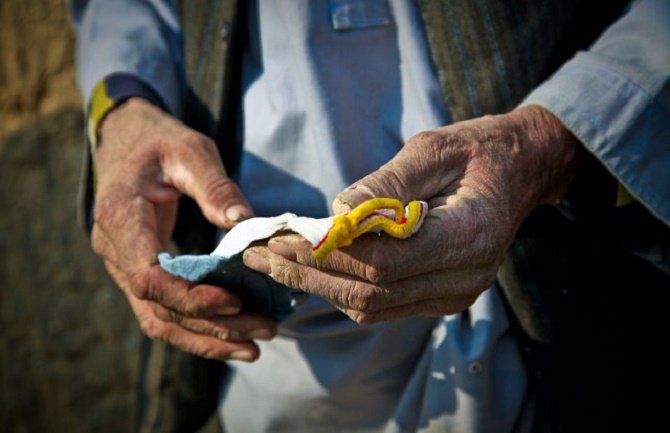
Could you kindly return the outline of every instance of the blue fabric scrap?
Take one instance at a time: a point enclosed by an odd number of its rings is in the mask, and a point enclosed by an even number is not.
[[[241,254],[237,254],[229,258],[221,256],[209,255],[180,255],[174,257],[165,252],[158,255],[160,266],[167,272],[190,282],[214,285],[222,287],[237,295],[242,302],[244,311],[257,312],[271,317],[277,321],[281,321],[292,313],[296,307],[304,303],[309,294],[299,290],[293,289],[278,283],[268,276],[246,267],[243,263]]]

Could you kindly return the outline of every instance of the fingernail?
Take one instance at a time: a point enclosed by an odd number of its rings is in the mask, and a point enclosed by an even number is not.
[[[254,360],[255,359],[255,355],[251,352],[247,351],[236,351],[231,353],[230,354],[230,358],[234,360],[246,361],[249,362]]]
[[[240,222],[247,219],[251,217],[251,213],[249,209],[245,206],[237,204],[239,205],[234,205],[226,209],[225,214],[226,218],[232,222]]]
[[[254,340],[258,339],[259,340],[269,340],[273,337],[273,333],[270,331],[266,329],[258,329],[254,330],[249,333],[249,337]]]
[[[337,195],[334,205],[334,210],[338,213],[346,213],[364,202],[376,196],[364,185],[357,185],[349,188]]]
[[[244,264],[248,267],[252,269],[266,274],[270,274],[272,269],[271,265],[268,259],[260,254],[252,250],[245,250],[243,257]]]
[[[295,261],[297,256],[295,249],[289,244],[286,241],[277,239],[271,239],[268,243],[269,250],[289,260]]]

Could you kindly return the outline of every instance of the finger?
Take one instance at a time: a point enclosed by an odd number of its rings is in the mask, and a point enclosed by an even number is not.
[[[319,269],[350,275],[363,280],[378,284],[386,283],[441,270],[466,270],[475,271],[481,269],[496,268],[501,261],[503,248],[499,248],[506,240],[496,238],[495,232],[492,232],[486,227],[492,225],[479,216],[480,212],[470,210],[471,206],[449,205],[430,210],[420,230],[410,238],[401,240],[383,235],[379,236],[369,235],[360,237],[350,246],[334,251],[324,259],[319,261],[315,260],[312,254],[311,244],[298,235],[285,235],[272,238],[268,243],[268,248],[273,252],[293,261]]]
[[[204,285],[192,285],[163,271],[158,264],[157,255],[162,247],[159,239],[154,207],[151,203],[132,195],[129,189],[120,187],[106,194],[96,207],[96,223],[93,230],[93,244],[95,251],[104,258],[110,271],[118,282],[123,278],[125,286],[138,298],[154,301],[185,316],[198,316],[218,314],[233,314],[238,312],[242,304],[236,296],[216,286]],[[115,233],[116,237],[109,234]]]
[[[257,314],[240,314],[229,316],[215,316],[207,318],[192,318],[181,315],[158,304],[153,305],[155,316],[163,321],[177,324],[184,328],[202,335],[208,335],[222,340],[231,341],[270,340],[276,335],[277,327],[275,323],[268,317]]]
[[[366,200],[377,197],[388,197],[398,199],[405,203],[414,200],[426,200],[438,194],[454,181],[458,176],[462,174],[462,170],[448,170],[449,168],[464,166],[465,155],[461,152],[456,151],[457,147],[448,145],[445,135],[432,132],[424,132],[411,138],[393,159],[379,169],[353,184],[338,195],[333,203],[333,209],[336,214],[345,212],[352,209]]]
[[[436,317],[459,313],[471,306],[476,301],[477,295],[446,299],[441,298],[427,299],[411,303],[374,312],[364,312],[356,310],[341,308],[340,310],[353,320],[360,324],[370,324],[383,321],[394,320],[419,316],[432,316]]]
[[[139,299],[152,301],[183,316],[194,317],[209,317],[217,315],[231,315],[238,314],[241,309],[241,302],[239,298],[230,292],[220,287],[202,284],[194,285],[188,283],[165,272],[157,265],[129,274],[120,269],[110,262],[104,262],[107,270],[121,288],[126,291],[127,297],[131,295]]]
[[[349,275],[314,268],[290,261],[261,247],[253,247],[244,252],[244,263],[251,268],[268,274],[279,283],[323,297],[342,309],[352,310],[369,314],[427,299],[444,299],[447,307],[451,301],[456,302],[480,293],[495,279],[495,268],[475,271],[438,271],[403,280],[385,284],[374,284]],[[457,310],[445,309],[441,314],[448,314]]]
[[[214,142],[205,136],[198,134],[193,134],[177,145],[170,146],[164,156],[163,170],[167,181],[183,192],[195,199],[207,219],[214,224],[220,227],[230,228],[236,223],[253,216],[249,203],[235,184],[227,175]]]
[[[258,347],[255,343],[247,341],[225,341],[214,337],[193,332],[175,323],[162,321],[155,316],[150,302],[137,299],[132,296],[128,296],[128,300],[141,328],[142,332],[150,338],[170,344],[182,350],[205,358],[221,360],[237,360],[251,362],[257,359],[260,354]]]

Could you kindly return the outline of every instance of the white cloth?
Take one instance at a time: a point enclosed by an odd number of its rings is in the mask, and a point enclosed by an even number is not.
[[[275,217],[257,217],[241,222],[225,235],[211,255],[226,257],[231,257],[243,251],[254,241],[265,239],[282,230],[289,230],[300,234],[314,245],[318,243],[328,231],[332,225],[333,217],[319,218],[300,217],[292,213],[285,213]]]

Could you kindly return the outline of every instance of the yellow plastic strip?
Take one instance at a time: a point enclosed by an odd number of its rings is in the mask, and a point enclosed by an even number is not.
[[[91,150],[94,151],[97,144],[98,134],[98,129],[106,114],[113,108],[114,108],[115,102],[107,93],[106,83],[103,79],[95,87],[92,94],[89,106],[88,114],[87,131],[89,142],[91,146]]]
[[[636,201],[637,200],[622,183],[618,183],[617,190],[617,197],[615,207],[623,207],[627,205]]]
[[[335,249],[350,245],[355,238],[372,231],[382,231],[396,238],[403,239],[408,237],[415,233],[421,223],[427,211],[427,204],[420,201],[413,201],[409,203],[406,209],[399,200],[388,198],[374,198],[363,203],[348,213],[336,216],[330,229],[321,241],[313,248],[312,253],[316,260],[322,260]],[[394,218],[389,217],[383,210],[393,210]]]

